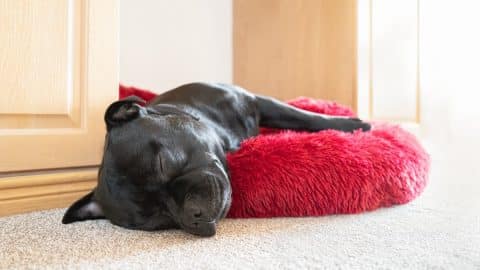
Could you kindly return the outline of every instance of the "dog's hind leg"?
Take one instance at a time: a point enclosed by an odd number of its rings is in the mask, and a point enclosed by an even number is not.
[[[286,129],[301,130],[315,131],[331,129],[349,132],[359,129],[366,131],[370,130],[370,124],[363,122],[359,119],[355,118],[341,117],[334,117],[302,110],[281,102],[275,99],[256,95],[256,101],[260,116],[260,126],[266,127]]]

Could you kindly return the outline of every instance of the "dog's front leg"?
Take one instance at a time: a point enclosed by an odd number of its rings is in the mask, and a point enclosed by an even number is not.
[[[302,110],[281,102],[272,98],[260,96],[256,96],[257,107],[260,114],[260,126],[276,128],[300,130],[317,131],[331,129],[349,132],[359,129],[366,131],[370,130],[370,124],[364,122],[357,118],[341,117],[334,117]]]

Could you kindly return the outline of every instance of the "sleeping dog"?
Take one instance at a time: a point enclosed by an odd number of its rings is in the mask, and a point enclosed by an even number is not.
[[[366,131],[370,129],[370,125],[355,118],[330,117],[301,110],[271,98],[252,94],[237,86],[222,84],[193,83],[181,86],[160,95],[146,105],[144,101],[136,97],[131,97],[115,102],[108,107],[105,114],[105,120],[107,131],[103,157],[98,176],[98,183],[94,190],[73,204],[64,215],[62,222],[65,224],[84,220],[106,218],[116,225],[131,229],[148,230],[159,230],[175,228],[182,229],[189,233],[202,236],[213,236],[216,231],[216,223],[227,214],[231,201],[231,189],[225,153],[236,150],[242,141],[258,134],[260,126],[274,128],[313,131],[332,129],[349,132],[359,129]]]

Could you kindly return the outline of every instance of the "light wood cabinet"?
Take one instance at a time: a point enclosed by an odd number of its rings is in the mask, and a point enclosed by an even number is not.
[[[306,96],[334,100],[355,108],[357,96],[356,89],[356,38],[357,0],[233,0],[234,82],[253,91],[272,96],[285,100],[300,96]]]
[[[105,133],[103,115],[105,108],[118,97],[118,0],[44,0],[0,0],[0,187],[0,215],[30,210],[66,205],[93,186],[96,179],[96,167],[100,163]]]

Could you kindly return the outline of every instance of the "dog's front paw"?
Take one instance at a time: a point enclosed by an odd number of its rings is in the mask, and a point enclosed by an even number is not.
[[[338,120],[337,124],[339,130],[347,132],[352,132],[356,130],[360,129],[363,131],[368,131],[371,129],[371,125],[369,123],[365,122],[364,123],[361,119],[355,118],[347,118],[343,119],[336,119]]]

